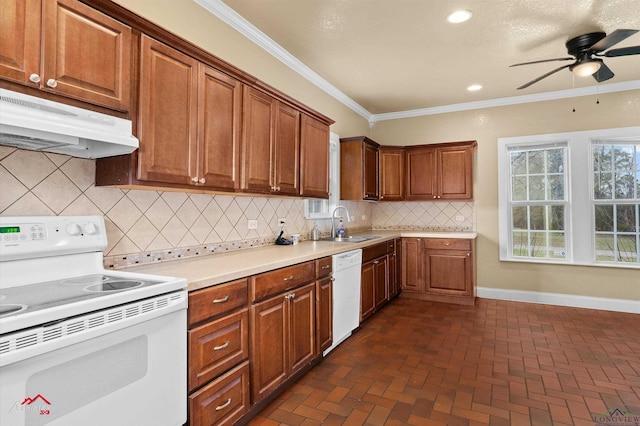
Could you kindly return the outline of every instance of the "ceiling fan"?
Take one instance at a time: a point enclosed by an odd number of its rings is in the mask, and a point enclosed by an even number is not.
[[[609,50],[611,47],[638,32],[640,30],[626,29],[619,29],[608,35],[603,32],[594,32],[581,35],[573,38],[566,42],[566,46],[568,53],[573,57],[556,58],[520,63],[512,65],[510,67],[540,63],[548,62],[573,60],[573,63],[559,67],[517,88],[518,90],[526,88],[539,81],[563,69],[568,68],[576,75],[581,76],[593,75],[596,81],[601,82],[612,78],[614,74],[600,57],[612,57],[634,55],[640,54],[640,46],[635,46]]]

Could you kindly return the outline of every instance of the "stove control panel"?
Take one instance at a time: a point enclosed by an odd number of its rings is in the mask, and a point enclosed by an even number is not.
[[[107,246],[107,240],[105,224],[102,216],[62,216],[16,217],[0,216],[0,261],[20,259],[95,251],[101,251]]]

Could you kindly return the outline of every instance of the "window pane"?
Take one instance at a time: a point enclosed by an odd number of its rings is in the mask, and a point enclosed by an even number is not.
[[[551,258],[566,258],[566,241],[564,232],[553,232],[549,234],[550,252],[549,254]]]
[[[528,232],[524,231],[513,231],[513,245],[512,256],[528,256],[528,244],[529,246],[528,237]]]
[[[546,206],[530,206],[530,229],[535,230],[546,230]]]
[[[547,257],[547,236],[545,232],[531,232],[531,257]]]
[[[549,175],[549,193],[547,199],[552,200],[564,200],[564,175]]]
[[[512,151],[511,154],[511,162],[512,174],[526,174],[526,151]]]
[[[611,173],[596,173],[594,177],[594,199],[612,199],[612,191],[613,181]]]
[[[612,158],[611,153],[612,147],[610,146],[594,145],[593,151],[594,159],[594,172],[603,171],[612,171]]]
[[[615,261],[614,248],[614,236],[605,234],[596,234],[596,255],[595,257],[597,261]]]
[[[529,200],[536,200],[538,201],[545,200],[545,181],[544,176],[529,176]]]
[[[549,230],[564,230],[564,206],[550,206],[549,225]]]
[[[512,191],[512,201],[523,201],[527,200],[527,189],[526,184],[527,180],[526,176],[517,176],[513,178]]]
[[[613,216],[613,205],[595,205],[595,218],[596,232],[613,232]]]
[[[551,149],[547,150],[547,173],[564,173],[564,150],[560,148],[555,149]]]
[[[527,224],[527,206],[521,206],[517,207],[512,207],[513,229],[528,229]]]
[[[631,199],[635,198],[634,183],[634,173],[624,172],[618,172],[614,175],[616,176],[615,183],[615,199]]]
[[[544,173],[545,170],[544,165],[544,151],[529,151],[528,156],[528,167],[529,165],[528,173],[532,174],[535,173]]]
[[[618,261],[623,262],[638,262],[637,254],[637,250],[636,241],[635,235],[622,235],[618,237],[617,246],[618,244]]]
[[[636,232],[636,215],[637,205],[618,205],[616,209],[617,229],[618,232]]]

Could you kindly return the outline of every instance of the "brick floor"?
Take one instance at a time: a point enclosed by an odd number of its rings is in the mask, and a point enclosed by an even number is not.
[[[333,351],[320,363],[251,421],[252,425],[550,425],[594,425],[594,416],[601,416],[615,407],[640,417],[640,315],[545,305],[480,299],[474,308],[405,299],[396,299],[363,325],[361,330]]]

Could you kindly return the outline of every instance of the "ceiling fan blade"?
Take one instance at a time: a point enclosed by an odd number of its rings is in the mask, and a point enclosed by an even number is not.
[[[603,54],[598,54],[597,56],[613,57],[622,56],[632,55],[636,55],[640,54],[640,46],[633,46],[629,47],[616,49],[612,49],[608,51]]]
[[[571,60],[575,60],[575,58],[573,57],[565,57],[563,58],[557,58],[541,60],[534,61],[510,65],[509,67],[513,67],[517,66],[533,64],[549,62],[558,61]]]
[[[638,32],[638,30],[628,29],[618,29],[593,45],[588,50],[599,52],[606,50],[623,40]]]
[[[605,81],[614,77],[614,74],[608,66],[603,62],[601,62],[601,65],[598,71],[596,71],[593,75],[594,79],[599,82]]]
[[[573,65],[574,64],[570,64],[559,67],[523,85],[517,88],[517,90],[523,89],[528,87],[537,82],[561,70],[569,67]]]

